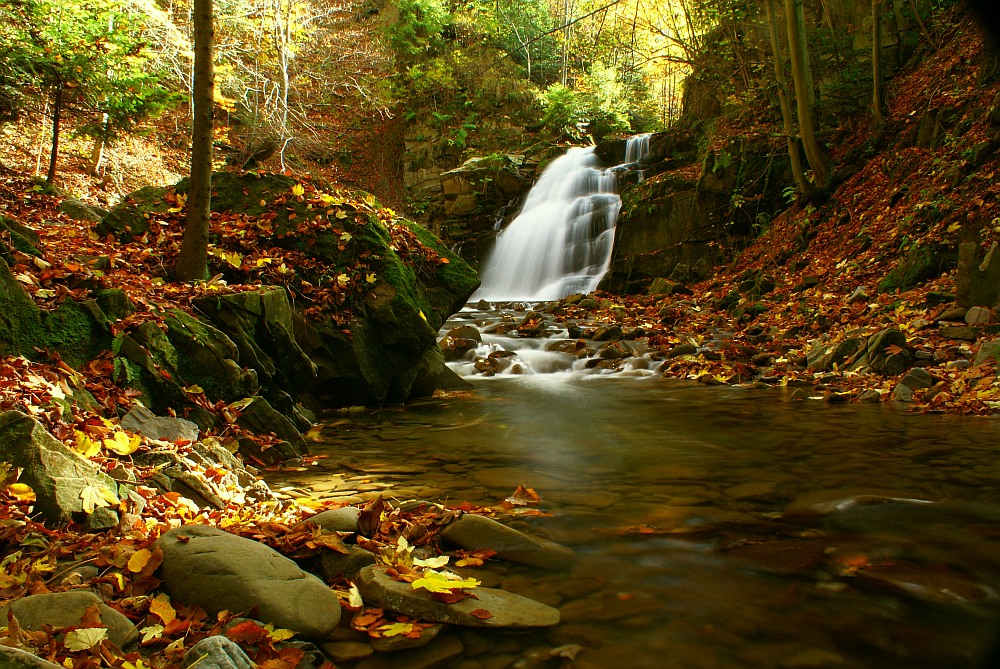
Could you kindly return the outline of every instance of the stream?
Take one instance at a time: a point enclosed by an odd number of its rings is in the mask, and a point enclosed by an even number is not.
[[[453,631],[465,648],[458,658],[439,666],[488,669],[562,666],[555,661],[536,666],[528,658],[545,649],[581,646],[574,666],[582,668],[839,667],[974,667],[1000,625],[1000,467],[997,424],[992,419],[913,415],[891,405],[837,405],[789,400],[785,390],[710,386],[661,379],[642,352],[611,369],[591,367],[565,353],[545,351],[539,342],[560,343],[564,332],[539,340],[486,335],[482,346],[449,365],[473,383],[473,389],[397,407],[335,414],[324,424],[312,453],[330,456],[305,472],[285,472],[271,485],[289,495],[302,493],[354,503],[380,496],[399,502],[412,499],[491,505],[510,495],[519,484],[536,490],[549,517],[509,517],[504,523],[571,547],[578,558],[566,571],[550,571],[491,560],[474,574],[486,586],[501,587],[560,608],[562,623],[542,632]],[[513,362],[495,376],[476,375],[472,361],[492,350],[511,350]],[[486,330],[504,314],[466,309],[445,327],[473,324]],[[355,665],[366,668],[408,666],[384,658]]]

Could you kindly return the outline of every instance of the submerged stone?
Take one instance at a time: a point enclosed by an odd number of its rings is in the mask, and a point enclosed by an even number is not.
[[[561,569],[572,563],[575,555],[571,549],[549,541],[520,532],[487,517],[474,514],[464,514],[441,530],[441,536],[448,542],[466,550],[490,549],[496,551],[498,557],[511,561],[551,569]]]

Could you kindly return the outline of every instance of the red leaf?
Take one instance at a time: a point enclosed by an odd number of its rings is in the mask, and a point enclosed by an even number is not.
[[[492,613],[485,609],[480,608],[471,611],[469,614],[477,618],[485,620],[493,617]]]

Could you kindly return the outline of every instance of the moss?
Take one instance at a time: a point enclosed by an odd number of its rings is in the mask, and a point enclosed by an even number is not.
[[[111,338],[106,318],[95,301],[79,302],[64,299],[53,312],[43,312],[44,335],[38,343],[39,347],[54,349],[72,366],[81,366],[111,347]]]
[[[877,287],[878,293],[893,293],[899,290],[906,290],[941,275],[944,270],[954,266],[956,259],[954,253],[942,247],[936,246],[920,246],[910,250],[899,264],[880,281]]]
[[[0,232],[3,236],[5,241],[0,243],[0,256],[11,266],[16,263],[12,251],[16,251],[40,258],[42,254],[39,249],[40,239],[37,233],[22,225],[16,221],[5,216],[0,216]]]

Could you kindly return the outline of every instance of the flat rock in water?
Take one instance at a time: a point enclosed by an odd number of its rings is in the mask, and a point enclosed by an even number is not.
[[[772,540],[774,541],[750,542],[734,546],[725,551],[728,555],[747,560],[777,573],[809,575],[823,564],[825,546],[816,542]]]
[[[432,598],[426,590],[413,588],[410,583],[395,581],[387,574],[385,566],[375,565],[365,568],[360,572],[357,584],[364,600],[368,603],[409,616],[430,621],[475,627],[546,627],[558,624],[560,617],[558,610],[530,599],[500,590],[479,587],[472,590],[477,598],[469,598],[453,603],[446,603]]]
[[[403,635],[399,635],[388,637],[377,637],[370,640],[372,648],[380,652],[394,652],[406,649],[422,647],[428,644],[436,638],[447,626],[437,623],[428,628],[423,629],[419,637],[413,638]]]
[[[234,535],[210,526],[190,525],[172,529],[155,542],[163,550],[164,558],[159,574],[171,596],[182,603],[199,606],[214,615],[223,610],[236,611],[256,610],[255,617],[278,628],[291,629],[307,639],[324,639],[332,633],[340,619],[341,609],[337,595],[317,577],[300,569],[296,563],[261,543]]]
[[[0,609],[0,621],[6,624],[8,611],[12,612],[22,627],[32,631],[41,631],[44,625],[55,627],[70,627],[80,625],[89,607],[96,606],[100,614],[102,624],[108,628],[107,638],[120,648],[124,649],[138,641],[138,632],[129,619],[119,612],[106,605],[96,594],[87,590],[73,590],[65,592],[31,595],[13,601]]]
[[[549,541],[520,532],[489,518],[473,514],[465,514],[441,529],[441,536],[447,541],[463,549],[470,550],[493,549],[501,559],[544,568],[557,569],[566,567],[574,560],[574,554],[571,549]]]
[[[197,664],[198,669],[255,669],[255,665],[237,644],[225,636],[217,635],[203,639],[190,648],[184,655],[181,667],[185,669]]]
[[[323,651],[333,662],[348,662],[360,660],[372,655],[375,652],[372,644],[355,641],[336,641],[320,644]]]
[[[856,574],[857,585],[874,590],[901,595],[920,600],[943,603],[995,601],[998,594],[986,586],[973,580],[971,576],[948,568],[912,563],[894,562],[882,565],[875,565],[859,570]]]

